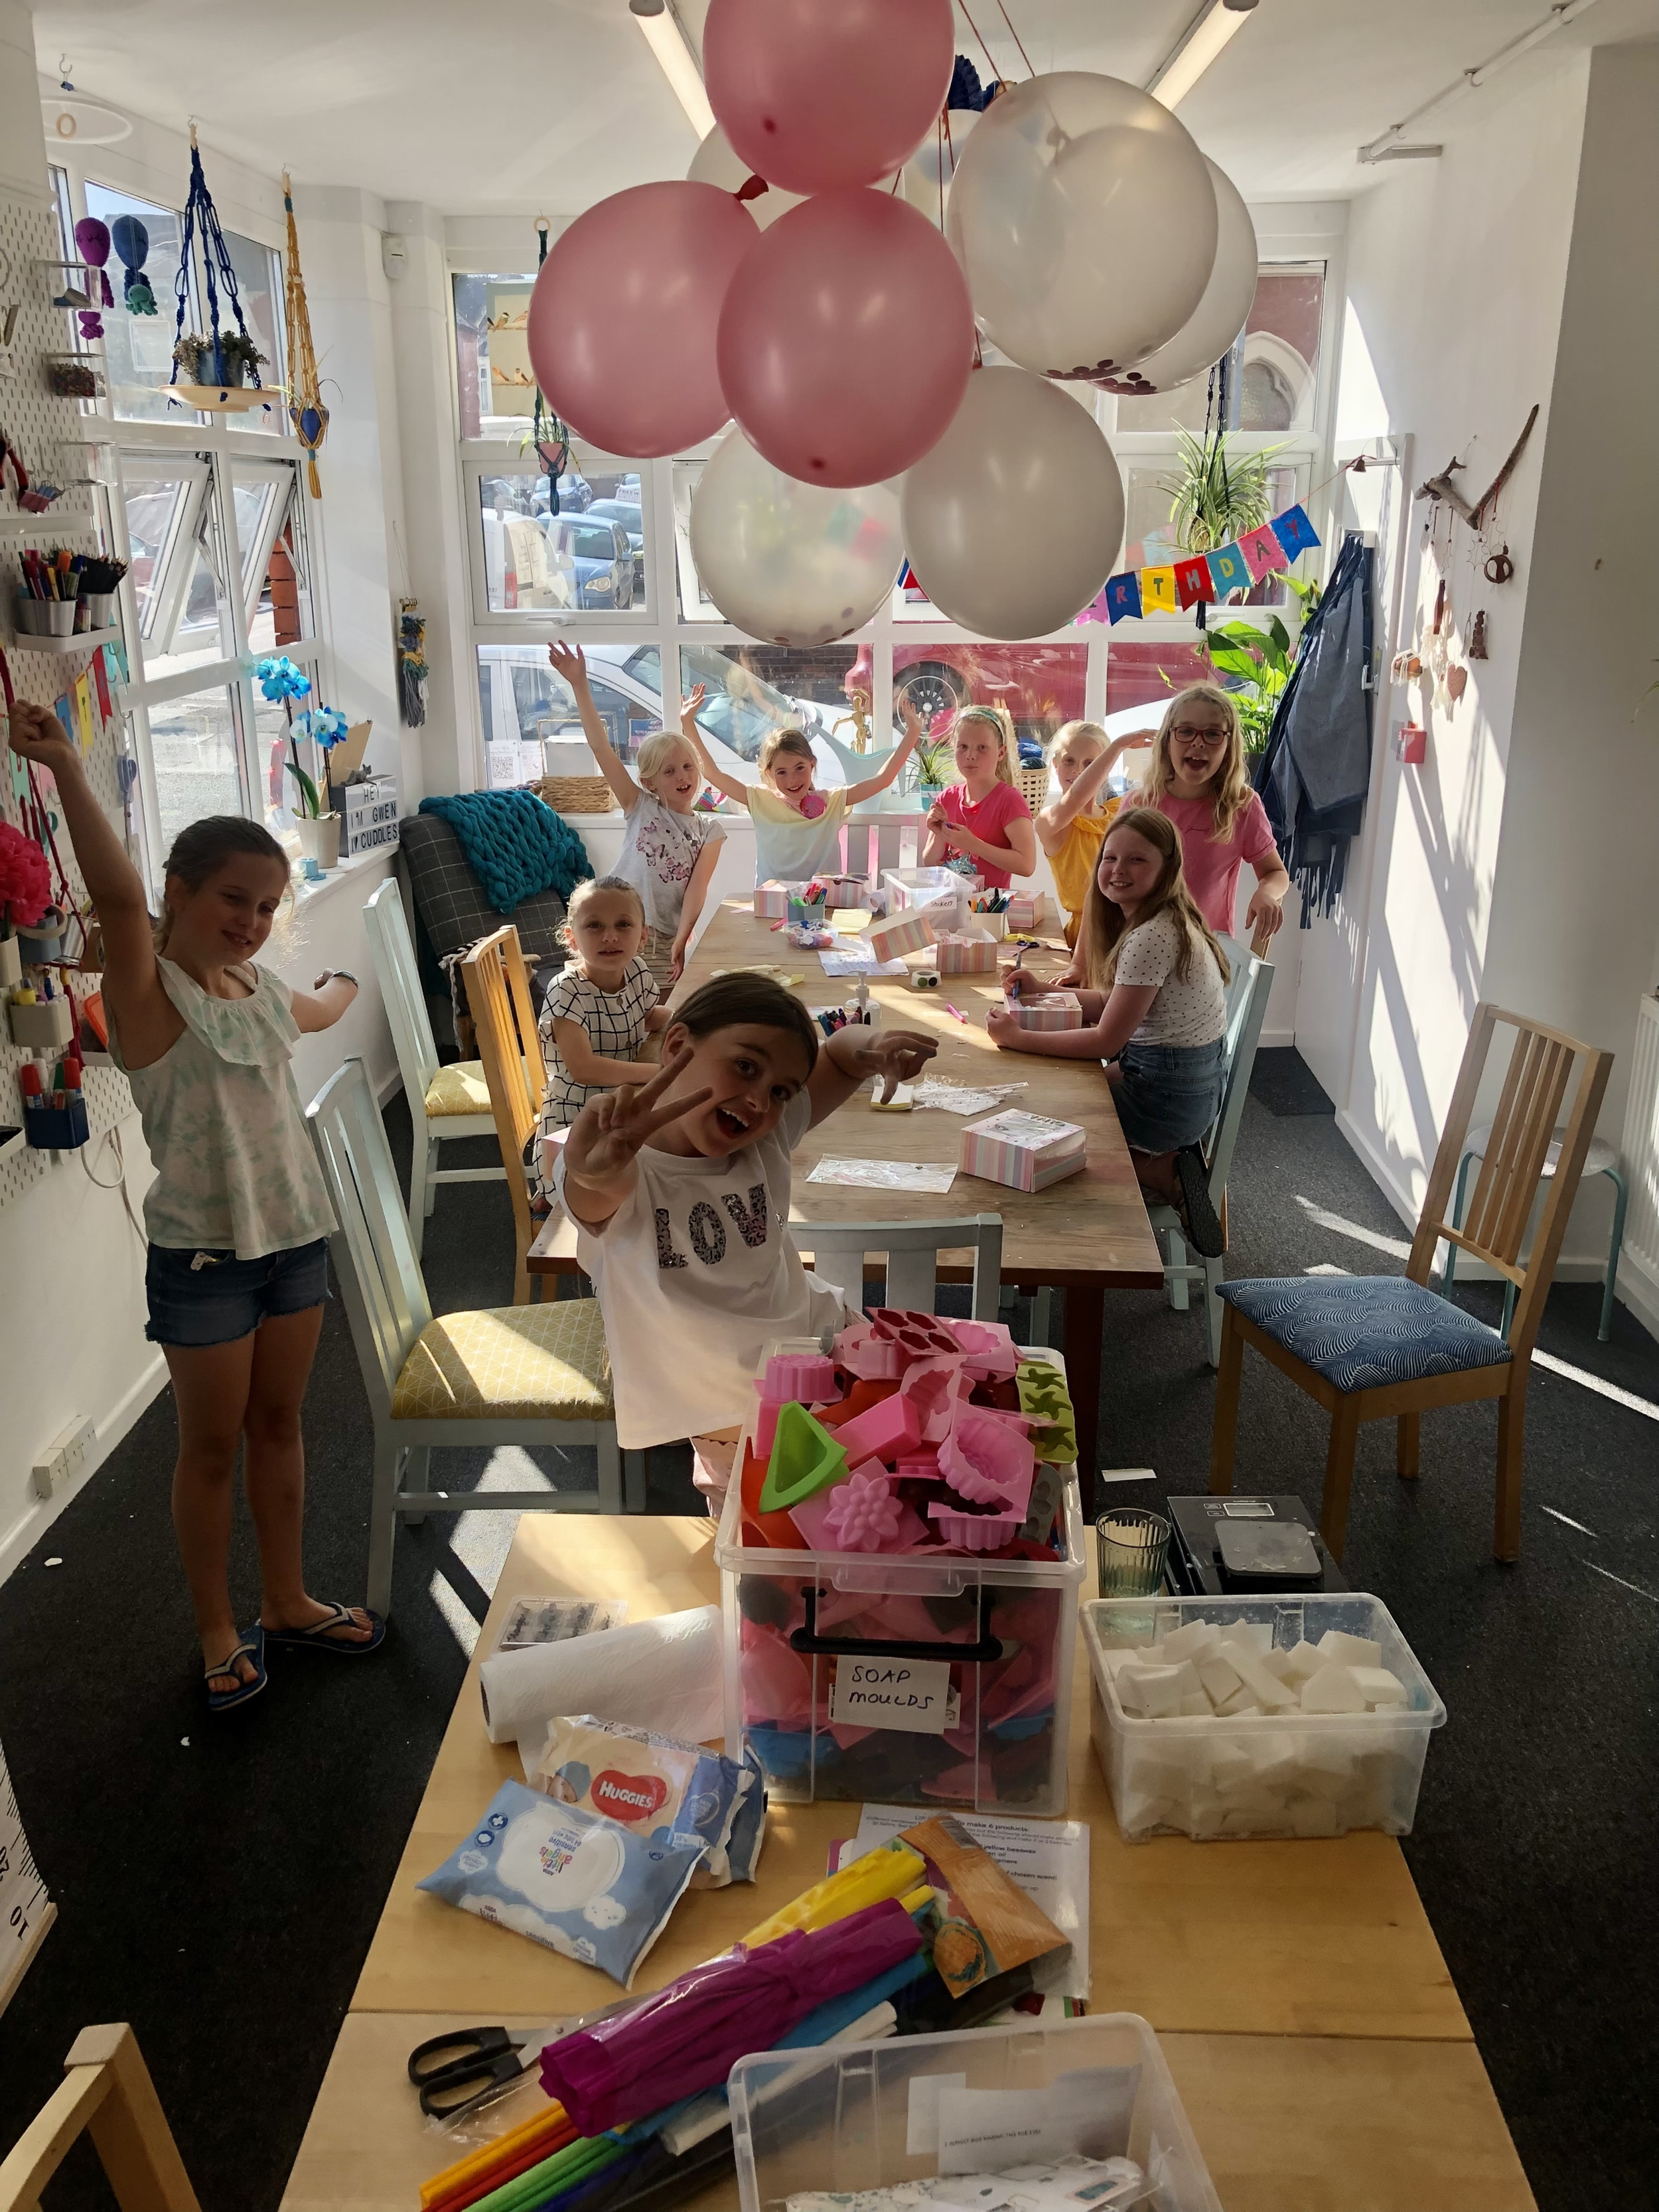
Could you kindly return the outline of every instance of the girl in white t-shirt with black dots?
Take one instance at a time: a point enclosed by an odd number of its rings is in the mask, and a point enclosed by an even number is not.
[[[1085,1025],[1064,1032],[1023,1030],[1012,1012],[993,1012],[987,1030],[1002,1048],[1055,1057],[1107,1061],[1118,1115],[1141,1185],[1182,1212],[1197,1251],[1217,1257],[1224,1248],[1220,1224],[1211,1204],[1200,1144],[1219,1109],[1224,1073],[1228,961],[1185,885],[1180,831],[1164,814],[1143,806],[1120,812],[1109,830],[1085,900],[1075,956],[1089,986],[1080,993]],[[1017,972],[1008,979],[1010,992],[1018,997],[1024,981]]]

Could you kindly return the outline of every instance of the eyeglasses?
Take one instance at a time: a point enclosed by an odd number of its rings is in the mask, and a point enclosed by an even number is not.
[[[1174,738],[1185,742],[1202,741],[1207,744],[1218,744],[1224,743],[1229,734],[1227,731],[1197,727],[1185,724],[1175,726],[1170,733]]]

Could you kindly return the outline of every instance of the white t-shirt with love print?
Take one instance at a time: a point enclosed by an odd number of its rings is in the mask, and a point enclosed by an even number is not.
[[[751,1384],[767,1341],[840,1328],[851,1316],[839,1291],[805,1269],[788,1231],[792,1152],[810,1124],[811,1100],[804,1091],[792,1101],[769,1136],[723,1158],[683,1158],[646,1146],[637,1156],[638,1179],[629,1199],[598,1235],[578,1224],[577,1258],[599,1297],[612,1374],[619,1446],[629,1451],[739,1424],[754,1403]],[[554,1189],[562,1201],[566,1164],[559,1159]]]

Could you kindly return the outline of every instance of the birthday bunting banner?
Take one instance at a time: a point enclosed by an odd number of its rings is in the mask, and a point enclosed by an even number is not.
[[[1155,567],[1124,572],[1109,579],[1097,597],[1074,618],[1075,623],[1097,622],[1113,624],[1127,617],[1183,611],[1200,605],[1224,603],[1232,592],[1247,589],[1267,575],[1289,566],[1302,554],[1322,544],[1303,507],[1299,503],[1270,522],[1212,552]]]

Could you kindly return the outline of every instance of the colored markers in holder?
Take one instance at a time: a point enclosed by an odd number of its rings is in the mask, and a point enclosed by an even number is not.
[[[46,1091],[39,1064],[27,1060],[18,1070],[18,1084],[24,1108],[24,1132],[27,1142],[32,1148],[60,1151],[80,1148],[89,1141],[89,1126],[82,1088],[82,1063],[71,1054],[60,1064],[51,1092]]]

